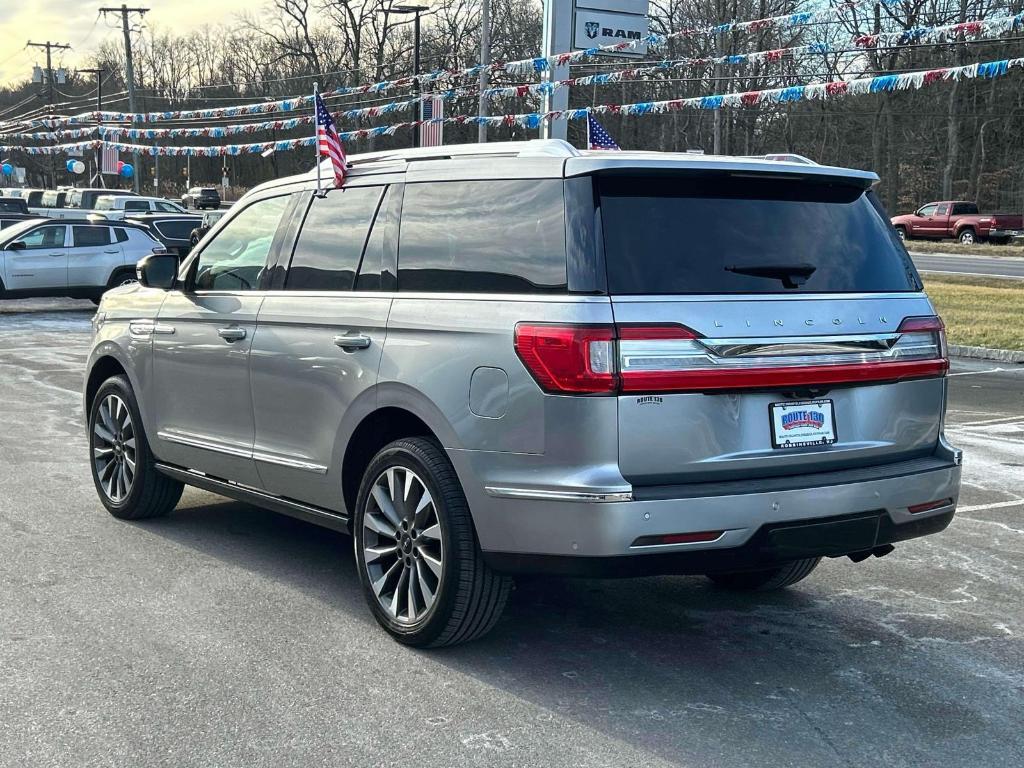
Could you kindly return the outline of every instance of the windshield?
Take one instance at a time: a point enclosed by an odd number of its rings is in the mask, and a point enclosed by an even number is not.
[[[781,178],[722,175],[661,177],[607,177],[598,179],[609,289],[612,294],[714,294],[803,292],[883,292],[920,290],[920,284],[908,255],[893,234],[887,218],[869,191],[851,185],[808,178]]]
[[[0,245],[4,246],[18,239],[25,232],[41,222],[46,221],[44,218],[35,218],[18,222],[9,226],[4,228],[0,237]]]

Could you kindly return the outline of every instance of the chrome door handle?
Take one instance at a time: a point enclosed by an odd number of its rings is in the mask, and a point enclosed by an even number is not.
[[[354,351],[368,348],[371,344],[371,338],[362,334],[351,334],[349,335],[338,335],[334,337],[333,342],[335,345],[346,351]]]
[[[218,329],[218,335],[222,338],[230,342],[241,340],[246,337],[246,331],[244,328],[231,327],[227,328],[222,328]]]

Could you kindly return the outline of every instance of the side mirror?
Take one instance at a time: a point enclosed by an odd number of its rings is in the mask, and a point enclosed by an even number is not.
[[[139,283],[145,287],[158,288],[165,290],[172,289],[175,283],[178,267],[178,260],[175,255],[167,254],[152,254],[142,258],[137,264],[136,271]]]
[[[25,242],[20,240],[16,240],[7,245],[7,250],[22,250],[27,247]]]

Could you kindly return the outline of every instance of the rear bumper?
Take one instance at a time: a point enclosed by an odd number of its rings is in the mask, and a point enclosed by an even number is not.
[[[869,556],[871,552],[900,541],[940,532],[952,521],[955,510],[951,508],[897,525],[885,511],[762,525],[743,545],[720,549],[700,549],[658,553],[641,556],[629,555],[591,557],[484,552],[484,556],[491,568],[508,573],[537,573],[568,576],[621,577],[673,574],[700,574],[762,569],[797,559],[815,557],[839,557],[850,554]]]
[[[960,452],[942,442],[935,456],[876,467],[796,477],[633,490],[631,501],[608,491],[605,501],[587,501],[585,495],[547,499],[537,496],[495,496],[480,488],[466,488],[482,548],[491,565],[502,570],[631,575],[638,573],[694,573],[760,567],[803,557],[837,556],[868,551],[882,545],[940,531],[951,521],[960,491]],[[638,538],[721,530],[714,542],[636,546]],[[909,509],[913,506],[949,498],[949,504],[914,514]]]
[[[1015,237],[1024,236],[1024,229],[1014,229],[994,228],[989,231],[988,236],[997,238],[1008,237]]]

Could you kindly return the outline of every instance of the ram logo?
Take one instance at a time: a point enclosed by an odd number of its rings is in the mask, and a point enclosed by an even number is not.
[[[589,39],[595,39],[599,32],[600,28],[600,24],[597,22],[585,22],[585,33]]]

